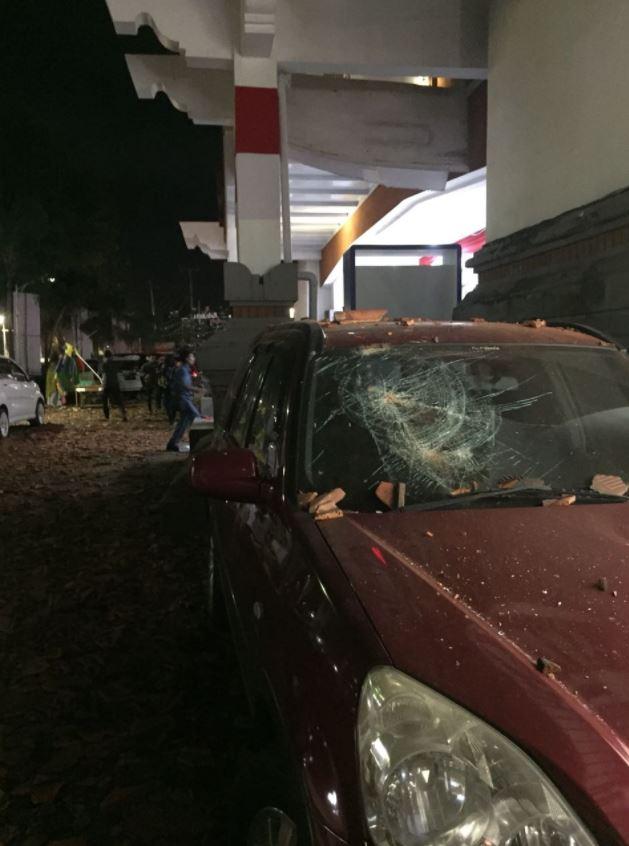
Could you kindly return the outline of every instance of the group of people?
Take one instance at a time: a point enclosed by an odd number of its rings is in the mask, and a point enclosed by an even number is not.
[[[141,369],[142,380],[147,399],[149,413],[163,408],[172,426],[178,418],[166,447],[168,451],[179,452],[181,440],[196,418],[203,416],[195,403],[195,380],[199,374],[195,367],[196,359],[192,351],[185,349],[176,357],[172,355],[157,357],[149,356]],[[103,378],[103,389],[102,398],[104,415],[108,420],[110,413],[110,405],[115,404],[120,409],[123,419],[127,421],[127,412],[118,379],[118,368],[109,349],[105,353],[102,372]]]

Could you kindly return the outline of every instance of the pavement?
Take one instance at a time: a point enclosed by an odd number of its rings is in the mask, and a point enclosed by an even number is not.
[[[140,843],[161,846],[245,843],[238,812],[242,787],[240,779],[256,741],[228,634],[210,630],[206,612],[206,539],[205,503],[191,494],[186,483],[187,456],[164,452],[169,430],[166,421],[139,408],[130,408],[130,421],[124,424],[114,408],[109,422],[95,409],[51,410],[48,424],[41,428],[15,427],[0,449],[0,846],[133,846]]]

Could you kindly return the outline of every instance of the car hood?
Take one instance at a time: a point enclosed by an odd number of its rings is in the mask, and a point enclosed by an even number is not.
[[[469,708],[521,743],[589,796],[595,795],[627,839],[629,829],[629,503],[562,507],[486,508],[380,514],[352,514],[318,524],[364,606],[395,665]],[[602,764],[615,773],[616,783],[603,779],[614,796],[605,796],[599,782]],[[540,657],[553,662],[548,676],[535,667]],[[594,757],[598,762],[595,776],[591,770]]]

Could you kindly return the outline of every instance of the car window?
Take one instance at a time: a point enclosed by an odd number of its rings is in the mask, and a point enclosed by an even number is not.
[[[5,378],[9,376],[11,371],[10,364],[7,360],[0,360],[0,378]]]
[[[290,355],[290,351],[285,345],[276,345],[262,385],[255,403],[251,425],[246,445],[255,453],[262,476],[273,478],[278,474],[279,451],[282,431],[282,418],[287,396],[287,391],[295,357]]]
[[[10,366],[11,374],[12,378],[18,381],[28,381],[28,377],[24,371],[14,362],[11,362]]]
[[[228,430],[231,437],[235,444],[242,447],[247,446],[247,440],[252,413],[263,381],[270,362],[270,355],[266,349],[259,349],[256,353],[239,393]]]
[[[605,349],[506,345],[487,348],[401,344],[327,350],[317,358],[302,437],[300,489],[322,491],[341,486],[347,495],[344,504],[357,510],[377,510],[382,505],[373,493],[380,481],[405,483],[407,506],[442,499],[459,490],[495,490],[510,480],[540,480],[551,490],[580,490],[588,488],[595,474],[629,477],[629,359],[618,351]]]

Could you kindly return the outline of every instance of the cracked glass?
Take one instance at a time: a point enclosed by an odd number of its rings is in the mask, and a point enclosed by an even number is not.
[[[379,345],[327,350],[314,361],[305,428],[302,434],[299,483],[302,490],[326,491],[340,486],[348,493],[342,507],[357,510],[380,510],[382,506],[373,493],[380,480],[406,484],[406,505],[439,500],[459,489],[493,490],[509,479],[535,479],[554,489],[579,489],[587,487],[596,472],[629,477],[629,363],[625,355],[612,349],[522,345],[480,347],[410,343],[398,345]]]

